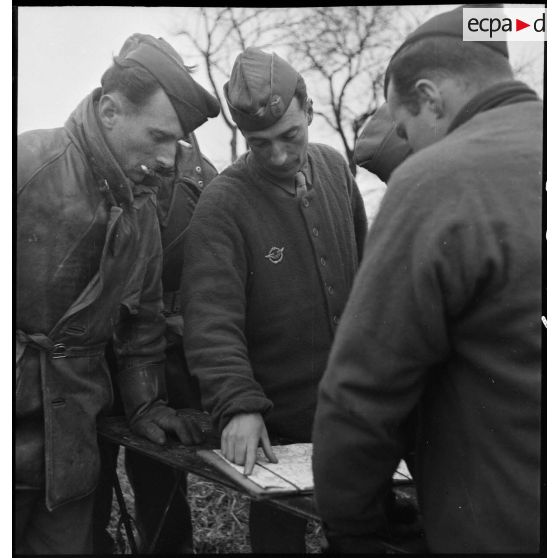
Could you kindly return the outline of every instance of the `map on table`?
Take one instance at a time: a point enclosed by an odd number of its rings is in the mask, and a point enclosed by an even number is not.
[[[256,462],[252,474],[247,476],[243,475],[244,465],[237,465],[226,459],[220,450],[212,451],[236,471],[263,489],[310,491],[314,488],[312,469],[312,443],[299,443],[294,444],[273,446],[274,453],[278,460],[278,464],[270,462],[265,455],[262,448],[258,448]],[[401,461],[393,475],[394,481],[411,481],[412,478],[404,461]]]
[[[245,477],[261,487],[268,489],[296,489],[302,491],[309,491],[313,489],[313,478],[311,465],[312,449],[312,443],[300,443],[278,446],[273,446],[273,450],[278,460],[278,464],[270,462],[265,455],[262,448],[258,448],[256,462],[252,474]],[[226,459],[220,450],[212,450],[238,472],[243,475],[244,466],[235,464]]]

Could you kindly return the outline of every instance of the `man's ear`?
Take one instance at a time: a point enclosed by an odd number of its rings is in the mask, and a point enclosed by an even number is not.
[[[101,96],[98,107],[99,117],[103,127],[109,130],[113,128],[117,120],[123,112],[123,106],[122,99],[117,95],[110,93]]]
[[[421,78],[416,82],[415,87],[419,95],[421,103],[426,103],[429,109],[435,114],[438,119],[444,116],[445,112],[445,108],[443,98],[441,94],[441,91],[436,82],[425,78]]]
[[[305,110],[307,118],[307,122],[309,126],[310,125],[313,119],[313,102],[311,98],[307,98],[305,102]]]

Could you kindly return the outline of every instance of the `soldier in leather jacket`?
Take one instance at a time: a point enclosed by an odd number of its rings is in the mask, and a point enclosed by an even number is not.
[[[62,129],[29,131],[18,137],[16,337],[16,528],[15,547],[17,553],[90,553],[93,495],[100,471],[95,422],[112,405],[113,389],[104,353],[107,343],[112,340],[118,365],[117,381],[122,397],[124,409],[134,431],[162,444],[166,431],[173,432],[187,444],[201,440],[196,428],[167,405],[164,381],[165,322],[161,290],[162,249],[155,197],[160,178],[174,167],[177,141],[220,112],[217,101],[193,80],[176,51],[162,39],[136,34],[128,39],[127,55],[115,57],[113,66],[102,76],[102,87],[93,91],[74,111]]]
[[[183,241],[196,204],[203,189],[217,174],[215,167],[200,151],[196,137],[193,133],[178,145],[175,173],[161,183],[157,193],[157,207],[163,251],[163,269],[162,273],[164,312],[166,320],[166,343],[165,375],[169,404],[176,408],[201,408],[198,382],[189,374],[182,346],[183,324],[179,292],[183,260]],[[141,551],[151,550],[154,554],[177,553],[191,553],[193,549],[193,538],[190,511],[187,501],[178,491],[171,502],[158,537],[154,540],[160,519],[163,515],[169,494],[175,483],[177,473],[168,467],[132,451],[126,451],[126,470],[135,495],[135,518],[142,541]],[[103,474],[97,490],[94,517],[94,553],[111,553],[114,548],[114,542],[105,529],[110,519],[112,503],[112,477],[117,458],[117,449],[114,445],[100,442],[102,455]],[[108,359],[112,375],[117,373],[113,351],[109,350]],[[112,413],[122,414],[121,404],[117,396]],[[182,491],[186,494],[187,486],[186,476],[182,474],[180,479]]]

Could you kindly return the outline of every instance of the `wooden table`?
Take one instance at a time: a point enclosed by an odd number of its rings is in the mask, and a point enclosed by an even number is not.
[[[214,449],[220,447],[220,440],[212,429],[209,415],[196,410],[186,409],[178,411],[196,421],[206,436],[205,442],[197,446],[186,446],[169,438],[164,445],[154,443],[131,432],[124,417],[110,417],[102,419],[98,425],[99,436],[105,440],[124,447],[169,466],[176,471],[176,482],[168,497],[166,508],[152,541],[148,545],[148,554],[153,549],[163,526],[170,503],[180,486],[180,481],[183,474],[191,473],[247,494],[244,490],[228,477],[199,457],[196,452],[200,449]],[[300,517],[307,519],[319,520],[312,495],[283,495],[265,499],[269,504]],[[128,511],[123,496],[118,476],[115,471],[113,481],[121,515],[133,554],[138,552],[132,529],[132,518]],[[413,498],[414,487],[407,485],[397,486],[398,497]],[[390,546],[391,552],[408,552],[404,546]],[[273,444],[281,443],[281,440],[272,440]],[[255,495],[248,494],[253,500]]]

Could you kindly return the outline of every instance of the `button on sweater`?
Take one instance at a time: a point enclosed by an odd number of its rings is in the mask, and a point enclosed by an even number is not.
[[[194,213],[186,239],[182,287],[185,329],[184,342],[189,369],[199,378],[204,408],[210,412],[220,431],[236,413],[258,412],[263,414],[270,433],[301,441],[309,441],[316,400],[317,385],[324,372],[338,317],[343,311],[359,261],[367,226],[362,197],[346,163],[339,153],[325,145],[309,144],[307,190],[303,197],[290,193],[268,181],[256,172],[247,153],[225,170],[204,190]]]

